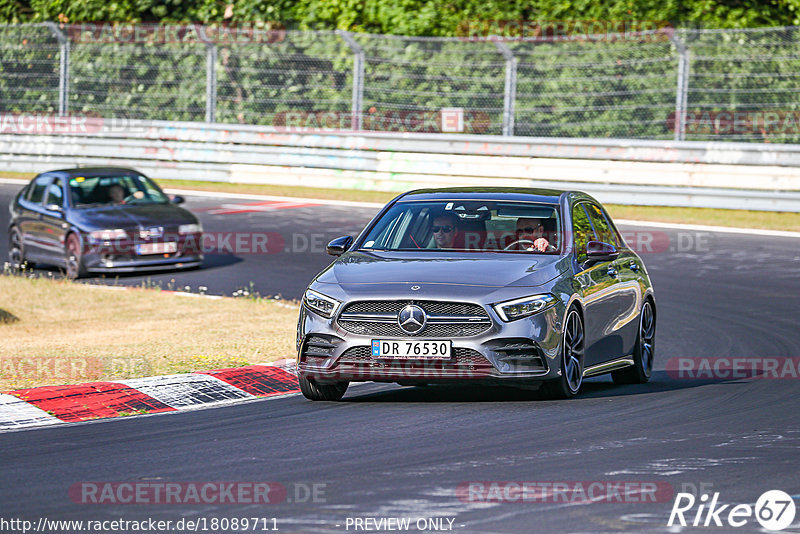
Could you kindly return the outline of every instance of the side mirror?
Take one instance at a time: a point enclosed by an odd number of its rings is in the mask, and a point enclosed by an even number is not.
[[[55,204],[49,204],[45,206],[45,210],[54,212],[63,213],[63,208],[61,205]]]
[[[619,253],[615,246],[608,243],[597,241],[589,241],[587,244],[586,249],[589,260],[595,262],[610,261],[616,259],[619,255]]]
[[[335,239],[329,242],[326,249],[328,254],[334,256],[340,256],[352,245],[353,241],[353,236],[343,236]]]
[[[173,195],[171,199],[171,203],[176,204],[181,204],[185,202],[185,198],[183,196],[179,195]]]

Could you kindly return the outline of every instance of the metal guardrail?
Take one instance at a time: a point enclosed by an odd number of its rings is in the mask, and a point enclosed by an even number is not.
[[[433,186],[472,185],[499,185],[509,187],[550,187],[583,190],[598,197],[601,201],[628,204],[705,207],[800,212],[800,145],[759,145],[752,143],[665,142],[631,140],[526,138],[499,138],[495,136],[345,132],[282,131],[272,127],[155,121],[132,124],[116,130],[100,121],[86,132],[68,135],[0,134],[0,159],[9,171],[38,172],[58,167],[94,165],[131,165],[159,179],[186,179],[396,191]]]

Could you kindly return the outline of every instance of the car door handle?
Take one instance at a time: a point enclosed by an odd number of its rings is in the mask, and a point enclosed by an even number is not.
[[[612,277],[616,277],[618,273],[617,269],[612,265],[611,267],[610,265],[607,271],[607,274]]]
[[[640,269],[640,267],[636,262],[632,260],[629,264],[630,271],[631,270],[636,272]]]

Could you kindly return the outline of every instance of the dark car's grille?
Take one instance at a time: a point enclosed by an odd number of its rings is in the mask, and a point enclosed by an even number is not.
[[[352,303],[345,307],[338,321],[343,329],[354,334],[393,337],[407,337],[411,334],[402,331],[397,321],[397,313],[408,304],[414,304],[424,309],[428,317],[427,325],[414,335],[435,338],[448,338],[474,336],[485,332],[491,328],[491,320],[483,307],[476,304],[453,302],[427,301],[404,301],[364,301]]]
[[[452,356],[450,360],[394,360],[382,358],[373,358],[370,346],[357,346],[346,350],[339,358],[338,363],[369,363],[374,362],[385,363],[392,362],[396,363],[401,362],[421,362],[465,366],[490,366],[489,361],[479,352],[473,349],[460,347],[454,347],[452,350]]]

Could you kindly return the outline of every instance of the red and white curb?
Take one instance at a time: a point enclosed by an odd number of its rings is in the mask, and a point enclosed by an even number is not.
[[[299,391],[293,360],[284,360],[275,364],[213,370],[182,374],[70,385],[37,387],[0,393],[0,430],[7,430],[115,417],[189,410],[257,399],[295,394]]]

